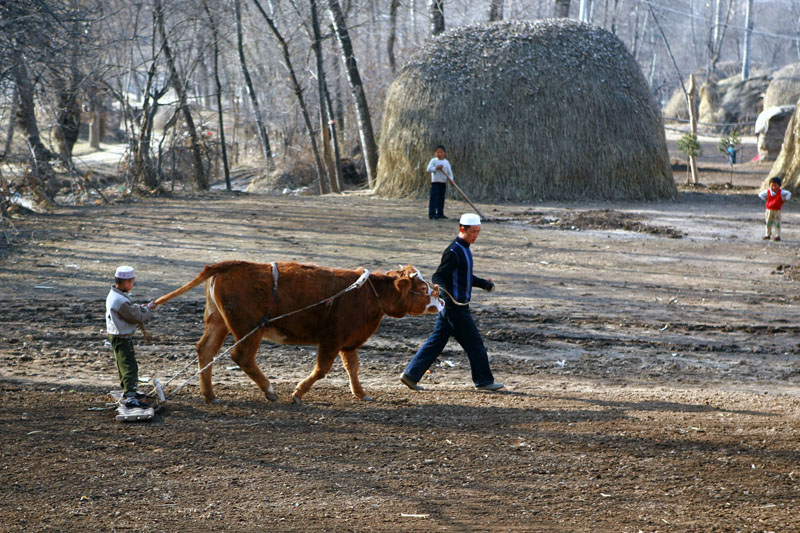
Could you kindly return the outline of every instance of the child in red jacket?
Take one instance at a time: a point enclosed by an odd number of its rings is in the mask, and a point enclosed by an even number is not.
[[[769,240],[772,235],[772,230],[774,227],[774,241],[780,241],[781,219],[781,210],[783,203],[789,200],[792,194],[789,191],[780,189],[782,181],[780,177],[774,177],[770,179],[769,188],[759,193],[759,198],[766,201],[766,213],[765,217],[766,223],[766,234],[762,239]]]

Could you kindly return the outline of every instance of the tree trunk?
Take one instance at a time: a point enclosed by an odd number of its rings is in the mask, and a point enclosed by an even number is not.
[[[192,115],[188,105],[185,84],[178,73],[173,54],[168,42],[164,21],[161,0],[155,0],[155,14],[159,32],[162,40],[162,46],[170,72],[170,81],[179,98],[179,102],[190,138],[195,168],[195,185],[202,190],[207,190],[209,186],[203,159],[202,149]]]
[[[374,187],[376,178],[378,154],[372,126],[370,114],[363,85],[349,35],[341,8],[337,0],[328,0],[329,11],[344,64],[347,76],[355,103],[361,146],[367,172],[368,182],[370,188]]]
[[[430,32],[431,36],[434,36],[445,31],[444,6],[444,0],[429,0],[428,6],[429,16]]]
[[[569,18],[570,4],[570,0],[556,0],[555,4],[554,15],[557,18]]]
[[[221,97],[222,89],[219,73],[219,37],[216,25],[206,0],[202,0],[203,7],[207,15],[212,33],[213,49],[213,62],[216,98],[218,113],[219,137],[221,145],[221,151],[223,162],[226,190],[230,191],[232,190],[226,144],[223,118],[222,95]]]
[[[262,7],[258,0],[252,0],[258,10],[269,26],[273,34],[278,41],[283,53],[285,63],[290,75],[295,93],[308,131],[317,168],[320,193],[324,194],[329,192],[329,184],[325,178],[325,170],[321,160],[313,128],[303,96],[303,89],[297,78],[290,56],[288,45],[271,18],[267,14]]]
[[[688,96],[688,106],[690,126],[690,130],[696,140],[697,132],[697,109],[696,96],[697,92],[695,78],[694,74],[691,74],[689,79]],[[697,185],[699,181],[696,157],[694,154],[690,154],[689,157],[690,181],[692,185]]]
[[[56,103],[57,107],[56,118],[56,137],[61,158],[66,168],[72,168],[72,152],[74,145],[77,141],[79,134],[81,109],[78,97],[78,87],[77,72],[69,79],[64,79],[60,77],[56,77],[53,83],[56,93]]]
[[[745,23],[745,28],[743,48],[742,59],[742,67],[741,78],[743,81],[748,79],[750,75],[750,57],[751,39],[753,24],[753,18],[752,14],[753,8],[753,0],[747,0],[746,6]]]
[[[392,73],[396,73],[396,60],[394,50],[396,40],[397,26],[397,15],[400,4],[400,0],[391,0],[390,9],[390,27],[387,45],[387,52],[390,68]]]
[[[579,21],[589,24],[591,19],[592,0],[580,0],[579,7]],[[567,14],[569,10],[569,6],[567,6]],[[638,9],[638,3],[637,6]]]
[[[490,5],[489,16],[488,20],[490,22],[503,20],[503,8],[504,0],[491,0]]]
[[[12,94],[11,106],[4,149],[3,155],[0,160],[6,160],[10,154],[13,138],[17,121],[18,99],[18,91],[16,82],[13,87]]]
[[[247,65],[243,45],[243,36],[241,18],[241,0],[235,0],[234,4],[236,20],[237,34],[237,48],[240,65],[244,79],[248,95],[252,104],[263,155],[267,168],[271,169],[273,165],[272,153],[269,138],[264,123],[263,118],[258,100]]]
[[[46,149],[41,140],[35,113],[35,107],[33,98],[34,88],[21,53],[13,49],[11,68],[17,88],[19,110],[18,115],[20,124],[26,133],[31,165],[31,171],[28,177],[28,182],[36,200],[51,205],[57,190],[57,186],[54,173],[49,161],[50,151]]]
[[[103,122],[105,118],[101,108],[102,104],[99,95],[99,88],[95,83],[91,83],[87,89],[90,119],[89,126],[89,146],[94,149],[99,149],[102,138]]]
[[[320,132],[322,137],[323,155],[331,191],[337,193],[342,192],[342,184],[340,175],[338,158],[335,159],[331,145],[332,140],[329,128],[329,118],[327,102],[327,87],[321,41],[321,37],[316,0],[310,0],[312,25],[312,47],[315,55],[317,72],[319,107],[320,125]]]

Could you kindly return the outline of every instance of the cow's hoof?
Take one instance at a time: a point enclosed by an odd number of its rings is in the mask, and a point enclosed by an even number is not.
[[[371,396],[367,395],[364,395],[361,399],[361,401],[370,402],[374,401],[374,400]]]
[[[208,404],[220,404],[221,402],[222,401],[215,397],[211,397],[213,398],[205,398],[205,402]]]
[[[278,398],[277,396],[274,392],[270,391],[266,393],[265,394],[266,398],[270,401],[274,402],[278,400]]]
[[[300,397],[296,396],[293,396],[292,399],[293,403],[297,405],[302,405],[302,401]]]

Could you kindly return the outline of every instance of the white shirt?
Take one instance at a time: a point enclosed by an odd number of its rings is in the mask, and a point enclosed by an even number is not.
[[[447,159],[440,159],[435,157],[428,163],[427,171],[431,173],[431,183],[446,183],[448,179],[453,180],[453,176],[450,164]],[[442,169],[437,169],[437,165],[442,165]]]

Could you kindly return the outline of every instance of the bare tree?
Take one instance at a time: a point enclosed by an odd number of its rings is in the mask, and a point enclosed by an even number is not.
[[[569,18],[570,4],[570,0],[555,0],[555,4],[554,15],[557,18]]]
[[[387,52],[390,68],[392,73],[396,73],[396,60],[394,50],[397,37],[397,17],[400,4],[400,0],[391,0],[390,7],[390,13],[389,17],[390,23],[389,35],[387,41]]]
[[[291,58],[288,45],[273,20],[265,11],[258,0],[252,0],[257,9],[267,23],[275,38],[278,42],[282,50],[286,68],[288,69],[292,83],[305,123],[309,136],[312,147],[312,151],[316,162],[320,192],[324,194],[330,191],[329,184],[325,179],[325,170],[319,152],[313,128],[303,96],[303,89],[296,75]]]
[[[165,57],[169,70],[170,83],[178,95],[179,99],[179,107],[182,112],[190,138],[195,171],[195,185],[202,190],[208,189],[208,178],[205,172],[203,153],[196,127],[188,104],[186,91],[185,82],[180,76],[177,69],[174,55],[170,47],[164,21],[164,15],[161,0],[155,0],[154,13]]]
[[[255,117],[259,137],[265,162],[268,168],[272,168],[272,153],[269,138],[267,134],[258,98],[253,85],[250,73],[248,68],[244,51],[242,26],[241,7],[241,0],[234,0],[234,10],[236,19],[237,47],[239,61],[242,72]]]
[[[51,203],[57,190],[54,172],[49,162],[51,155],[42,143],[37,123],[33,97],[34,91],[34,86],[29,74],[23,55],[18,51],[13,51],[11,56],[12,60],[11,68],[15,83],[18,88],[18,115],[21,127],[25,130],[30,153],[31,167],[32,171],[29,177],[29,185],[37,199],[46,203]]]
[[[334,29],[355,105],[362,151],[367,172],[369,186],[374,188],[377,169],[378,152],[371,121],[370,113],[363,84],[360,75],[346,23],[338,0],[328,0],[328,7]]]
[[[490,22],[503,20],[503,14],[504,0],[490,0],[489,18],[488,16],[489,23]]]
[[[315,54],[318,88],[320,127],[325,163],[330,183],[330,189],[337,193],[342,192],[343,186],[341,175],[338,147],[333,146],[337,141],[335,137],[335,130],[328,129],[331,122],[328,107],[329,98],[324,67],[324,62],[321,43],[322,39],[320,29],[316,0],[309,0],[311,9],[312,33],[312,48]]]
[[[219,74],[219,46],[220,38],[215,21],[208,6],[207,0],[202,0],[202,5],[207,16],[212,35],[213,64],[216,99],[218,114],[218,120],[219,134],[226,186],[226,190],[231,191],[232,188],[231,184],[224,125],[222,99],[222,86]]]
[[[431,36],[434,36],[445,31],[444,4],[444,0],[428,0],[428,7],[430,30]]]

